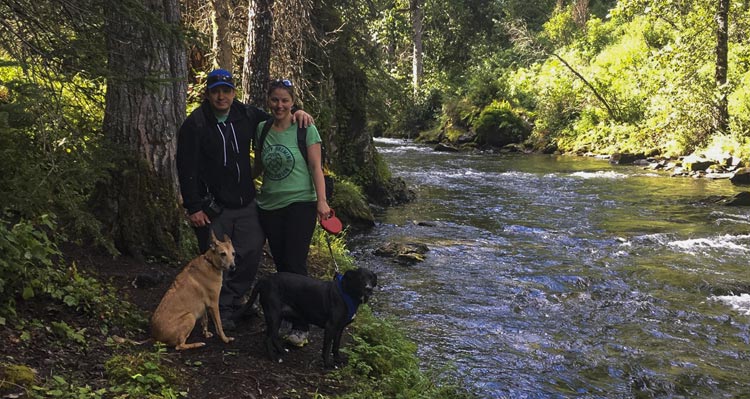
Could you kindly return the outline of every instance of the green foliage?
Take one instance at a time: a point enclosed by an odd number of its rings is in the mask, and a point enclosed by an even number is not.
[[[482,110],[474,125],[477,135],[477,143],[483,145],[487,145],[499,147],[512,143],[519,143],[523,141],[528,137],[530,130],[525,121],[516,113],[508,102],[504,101],[495,101],[487,107]]]
[[[340,216],[344,216],[352,219],[367,220],[374,220],[373,216],[362,189],[357,185],[348,179],[341,177],[336,177],[336,182],[334,186],[334,194],[332,199],[330,205]],[[388,170],[383,171],[388,177]]]
[[[15,305],[18,300],[30,300],[34,298],[48,298],[75,310],[103,320],[103,325],[126,325],[132,328],[142,328],[145,324],[145,316],[131,304],[122,303],[112,288],[103,285],[96,279],[82,275],[74,264],[68,266],[62,263],[62,255],[57,246],[49,237],[48,232],[57,230],[57,226],[52,216],[44,215],[35,222],[22,220],[15,223],[9,222],[7,218],[0,218],[0,253],[5,254],[0,259],[0,317],[4,319],[15,315]],[[62,324],[56,327],[64,335],[77,341],[79,332],[73,331],[69,334]]]
[[[336,272],[336,265],[341,273],[355,268],[354,263],[346,247],[346,231],[336,236],[330,234],[317,225],[314,231],[312,242],[313,249],[310,254],[311,264],[320,265],[324,265],[315,276],[324,280],[331,280]]]
[[[574,5],[570,4],[565,10],[556,13],[544,24],[544,28],[542,38],[552,46],[564,46],[572,43],[581,36],[582,33],[573,17]]]
[[[472,396],[446,381],[440,382],[439,375],[422,372],[416,353],[416,345],[407,339],[402,331],[397,327],[397,320],[375,317],[367,306],[361,306],[354,325],[353,343],[345,350],[349,357],[347,366],[335,374],[342,381],[355,382],[350,392],[339,397],[348,399],[365,398],[423,398],[427,399],[450,398],[468,398]]]
[[[416,100],[411,100],[412,96],[406,97],[406,101],[400,104],[404,107],[399,109],[389,130],[385,132],[387,136],[412,138],[418,136],[420,132],[430,129],[437,120],[441,110],[442,98],[442,94],[439,90],[435,89],[424,93],[420,93]]]
[[[58,214],[59,226],[62,232],[80,240],[91,240],[115,253],[110,240],[102,235],[102,224],[93,216],[88,205],[89,196],[96,184],[107,178],[104,171],[108,162],[98,150],[99,131],[102,115],[103,88],[98,82],[75,78],[72,83],[51,82],[47,85],[38,84],[27,72],[9,62],[0,67],[0,132],[0,171],[0,197],[4,198],[3,207],[22,217],[32,219],[49,212]],[[87,90],[88,96],[80,94],[83,88]]]
[[[734,70],[730,69],[729,81],[734,82],[733,89],[727,95],[730,117],[730,129],[731,133],[739,138],[742,144],[742,138],[750,137],[750,43],[746,42],[741,45],[737,45],[730,48],[730,57],[734,65],[744,65],[747,67],[743,70],[735,68]],[[745,156],[743,159],[749,160],[748,153],[750,149],[745,145]],[[750,17],[750,11],[748,11],[748,17]]]
[[[187,397],[187,393],[177,391],[171,386],[179,381],[175,370],[163,365],[161,359],[166,350],[163,345],[157,345],[155,352],[138,352],[133,354],[117,355],[108,360],[105,364],[105,368],[108,379],[114,386],[108,390],[117,398],[126,398],[173,399],[181,397]]]
[[[30,397],[37,398],[92,399],[112,398],[117,399],[133,398],[154,399],[175,399],[183,397],[187,397],[187,393],[176,390],[173,385],[177,383],[178,379],[174,370],[162,365],[161,358],[164,352],[163,346],[158,346],[156,352],[140,352],[136,354],[127,354],[117,355],[109,359],[105,364],[105,370],[110,386],[97,388],[59,375],[54,375],[44,381],[42,385],[33,387],[33,390],[29,391]]]
[[[81,329],[77,330],[65,322],[57,322],[53,321],[50,325],[52,332],[59,337],[74,342],[80,346],[85,346],[87,342],[85,335],[86,329]]]
[[[59,252],[43,230],[28,222],[22,222],[12,225],[4,218],[0,218],[0,253],[4,254],[0,259],[0,316],[6,317],[15,314],[15,301],[19,298],[25,300],[34,297],[39,291],[43,291],[48,279],[45,272],[53,267],[53,256],[60,256]],[[51,217],[45,216],[39,222],[42,228],[51,229],[55,226]]]
[[[45,385],[41,386],[34,386],[30,394],[32,398],[47,398],[51,397],[65,399],[98,399],[105,398],[107,390],[103,388],[95,389],[88,385],[79,386],[75,383],[69,382],[62,376],[54,375],[46,381]]]
[[[740,84],[718,89],[714,83],[713,47],[712,29],[704,28],[711,24],[712,10],[705,8],[674,8],[664,3],[655,3],[651,9],[638,2],[620,2],[611,20],[605,22],[591,17],[586,26],[585,35],[578,35],[566,45],[554,50],[568,65],[553,56],[536,66],[514,72],[522,78],[511,80],[510,97],[525,96],[535,99],[526,103],[534,116],[533,142],[540,147],[550,142],[567,151],[591,151],[603,153],[626,150],[650,152],[654,149],[665,155],[683,155],[707,145],[713,132],[716,101],[723,90],[730,100],[730,126],[740,137],[748,132],[743,110],[742,91]],[[748,64],[733,62],[730,56],[730,82],[740,82]],[[746,53],[742,46],[730,46],[730,55]],[[664,20],[663,15],[671,15],[669,20]]]
[[[481,108],[474,104],[466,97],[461,97],[459,98],[452,98],[443,105],[443,116],[442,114],[443,125],[448,126],[456,126],[468,128],[476,117],[479,115],[479,111]]]

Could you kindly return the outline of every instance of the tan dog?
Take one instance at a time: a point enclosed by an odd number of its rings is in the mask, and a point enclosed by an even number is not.
[[[170,288],[165,294],[151,318],[151,334],[154,339],[180,350],[195,348],[204,346],[205,342],[186,344],[186,340],[194,328],[197,320],[201,319],[204,337],[209,338],[213,336],[208,330],[207,312],[211,315],[219,337],[225,344],[231,342],[235,338],[227,337],[224,333],[219,312],[219,296],[222,284],[222,275],[224,271],[234,267],[235,257],[234,249],[230,239],[226,234],[223,241],[218,241],[212,230],[210,247],[204,254],[194,259],[178,274]]]

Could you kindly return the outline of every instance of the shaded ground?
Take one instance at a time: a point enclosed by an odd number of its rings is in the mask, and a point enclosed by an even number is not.
[[[182,390],[187,391],[189,398],[309,398],[315,393],[332,394],[343,390],[323,369],[321,356],[322,330],[311,326],[310,344],[302,348],[290,348],[282,364],[269,361],[262,345],[264,323],[261,317],[255,316],[238,323],[236,331],[227,331],[227,335],[235,338],[234,342],[226,345],[216,337],[205,339],[197,332],[201,327],[196,328],[188,342],[199,340],[207,342],[206,347],[180,352],[170,349],[163,357],[164,361],[172,363],[186,376]],[[74,370],[94,387],[104,386],[104,362],[112,356],[113,349],[105,344],[107,336],[100,336],[97,321],[69,314],[57,307],[31,301],[18,306],[19,314],[28,319],[37,319],[46,325],[62,319],[71,325],[87,327],[88,346],[82,354],[79,349],[59,347],[59,341],[49,334],[32,333],[31,344],[17,335],[19,331],[0,324],[0,362],[30,365],[42,376],[57,375],[62,370]],[[89,250],[78,248],[65,248],[69,261],[75,259],[80,269],[91,270],[104,281],[108,281],[118,289],[120,294],[151,315],[176,275],[183,267],[144,263],[125,257],[114,259]],[[13,396],[22,390],[0,391],[0,398],[25,396]],[[133,347],[137,350],[152,351],[152,343]],[[271,272],[271,268],[267,259],[259,274]],[[109,331],[108,336],[127,336],[123,331]],[[135,336],[135,341],[149,338],[144,332],[141,337]]]

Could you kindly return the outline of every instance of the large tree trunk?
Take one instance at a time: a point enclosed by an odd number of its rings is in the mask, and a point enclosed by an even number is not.
[[[420,0],[410,0],[410,9],[412,21],[413,35],[413,88],[415,95],[416,95],[420,88],[423,74],[423,47],[422,38],[423,30],[422,25],[423,13]]]
[[[319,102],[325,103],[326,111],[318,120],[327,132],[325,135],[331,139],[327,142],[333,169],[337,175],[344,176],[361,186],[371,202],[386,205],[390,205],[410,201],[414,194],[408,190],[403,180],[390,177],[387,166],[377,152],[372,138],[366,128],[368,85],[366,73],[356,62],[357,54],[351,50],[355,47],[352,29],[342,22],[340,15],[334,8],[316,2],[312,14],[313,25],[319,36],[327,38],[325,48],[315,47],[321,43],[315,43],[307,55],[311,62],[306,65],[305,75],[309,80]],[[330,32],[336,32],[334,37]]]
[[[248,8],[248,22],[246,46],[243,68],[243,77],[242,81],[243,101],[265,109],[265,90],[270,77],[271,42],[273,35],[273,16],[272,12],[273,0],[250,0]]]
[[[112,228],[111,233],[119,250],[137,256],[153,255],[175,257],[181,214],[178,207],[175,159],[176,133],[185,116],[185,104],[187,65],[186,52],[179,37],[180,15],[179,0],[141,0],[137,2],[123,2],[112,0],[107,8],[106,34],[109,57],[108,62],[111,74],[107,86],[104,126],[105,135],[113,150],[111,178],[107,185],[99,188],[96,202],[102,206],[100,213]]]
[[[728,70],[728,22],[729,0],[719,0],[716,18],[717,26],[717,32],[716,63],[715,78],[719,96],[716,113],[716,131],[720,133],[729,133],[729,119],[727,93],[726,87]]]
[[[226,0],[211,0],[212,39],[213,61],[214,68],[223,68],[233,72],[233,59],[231,38],[229,26],[230,22],[230,11]]]
[[[588,19],[589,7],[589,0],[575,0],[574,4],[573,15],[573,19],[576,24],[581,28],[585,28]]]

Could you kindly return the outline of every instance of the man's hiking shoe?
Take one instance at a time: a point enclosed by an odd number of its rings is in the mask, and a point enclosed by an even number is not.
[[[308,335],[307,331],[292,330],[283,338],[289,343],[297,347],[302,347],[309,343]]]

